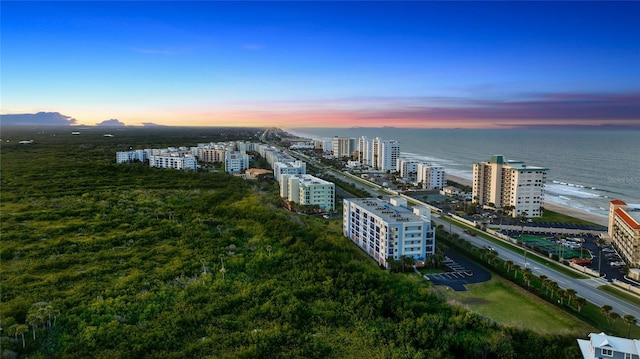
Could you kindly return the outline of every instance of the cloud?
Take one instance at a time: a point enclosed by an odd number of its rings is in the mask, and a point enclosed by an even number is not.
[[[96,126],[103,127],[123,127],[126,125],[125,124],[116,119],[109,119],[96,124]]]
[[[72,117],[63,115],[57,112],[39,112],[34,114],[6,114],[0,115],[0,123],[4,125],[23,125],[56,126],[66,126],[75,125],[77,121]]]

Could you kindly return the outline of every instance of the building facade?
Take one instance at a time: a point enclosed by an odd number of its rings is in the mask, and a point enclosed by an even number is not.
[[[620,255],[629,267],[640,267],[640,204],[628,204],[620,200],[611,200],[610,205],[608,231],[608,235]]]
[[[475,163],[473,167],[473,176],[472,197],[474,202],[482,206],[487,206],[499,209],[509,209],[512,216],[517,217],[523,215],[527,217],[541,217],[544,198],[544,189],[548,168],[528,166],[521,161],[507,161],[500,155],[495,155],[487,162]]]
[[[335,184],[315,177],[310,175],[302,174],[297,174],[293,175],[287,174],[282,174],[279,180],[281,197],[304,206],[310,206],[317,205],[321,210],[328,211],[334,211],[335,207]]]
[[[232,174],[240,174],[244,172],[249,166],[249,156],[245,152],[237,151],[225,151],[225,157],[224,161],[225,165],[225,172]]]
[[[197,171],[197,161],[195,157],[190,155],[186,155],[182,156],[173,154],[175,155],[153,155],[149,157],[149,166],[152,167],[167,168],[171,168],[179,170],[190,170]]]
[[[282,175],[302,175],[306,174],[306,163],[299,160],[284,162],[275,162],[273,166],[274,170],[274,179],[279,182]]]
[[[425,207],[408,207],[405,199],[399,198],[392,198],[388,201],[376,198],[350,198],[343,201],[343,234],[385,268],[389,267],[388,258],[398,260],[402,256],[409,256],[415,259],[417,266],[424,265],[425,258],[435,252],[435,230],[431,225],[431,211]]]
[[[423,189],[430,190],[440,189],[444,188],[446,184],[445,173],[444,167],[427,163],[422,163],[417,166],[417,177],[416,179],[417,183],[421,183]]]
[[[589,340],[578,339],[578,344],[584,359],[640,359],[640,340],[634,339],[629,339],[607,335],[604,333],[589,333]]]
[[[353,152],[356,150],[356,142],[355,138],[349,138],[334,136],[332,144],[332,152],[334,157],[336,158],[351,157]]]

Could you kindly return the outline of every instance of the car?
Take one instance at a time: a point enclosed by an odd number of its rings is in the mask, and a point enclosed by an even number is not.
[[[476,236],[476,233],[468,229],[464,231],[466,232],[465,233],[472,236]]]

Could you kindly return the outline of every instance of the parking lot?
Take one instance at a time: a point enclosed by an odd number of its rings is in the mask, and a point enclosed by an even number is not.
[[[445,253],[446,257],[444,263],[451,271],[435,274],[430,274],[423,276],[427,279],[431,281],[436,285],[444,285],[456,291],[466,291],[465,284],[478,283],[487,281],[491,278],[491,274],[487,271],[463,257],[454,251],[450,249]]]

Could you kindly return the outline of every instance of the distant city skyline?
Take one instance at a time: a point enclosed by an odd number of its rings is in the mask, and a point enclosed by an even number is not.
[[[503,128],[544,125],[639,125],[640,113],[640,2],[388,2],[382,1],[322,2],[226,2],[212,1],[178,2],[161,1],[125,2],[3,1],[1,14],[1,115],[51,113],[49,121],[78,125],[112,124],[185,126],[334,127]]]

